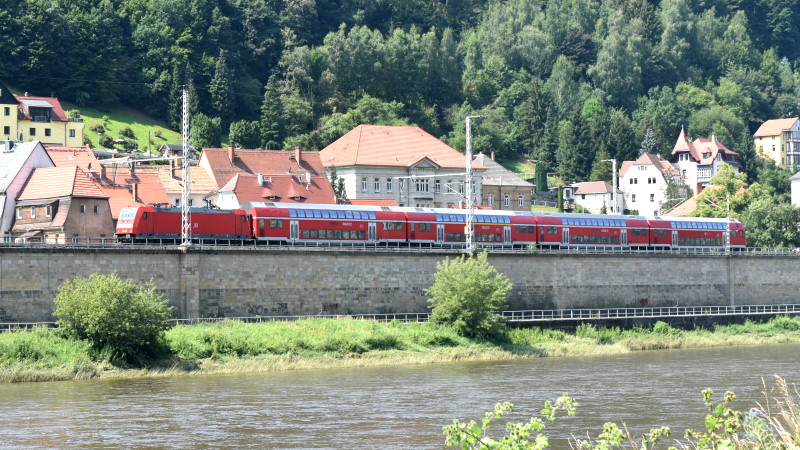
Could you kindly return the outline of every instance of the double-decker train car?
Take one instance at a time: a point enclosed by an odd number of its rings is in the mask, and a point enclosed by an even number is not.
[[[171,243],[180,242],[182,233],[182,212],[180,208],[164,208],[148,206],[121,209],[115,233],[118,240],[122,242],[132,242],[151,241],[155,243]],[[205,240],[211,240],[225,242],[240,242],[252,240],[250,217],[243,209],[226,210],[202,208],[190,208],[190,223],[192,239],[196,241]]]
[[[243,209],[227,210],[191,208],[191,233],[193,241],[235,242],[306,244],[313,245],[332,243],[336,244],[430,246],[459,247],[466,243],[466,211],[455,209],[302,204],[251,202],[242,205]],[[742,249],[746,247],[745,232],[741,223],[733,219],[653,217],[477,210],[473,217],[473,242],[480,247],[523,247],[533,245],[549,248],[690,249],[696,250]],[[121,242],[178,242],[181,236],[181,209],[156,207],[124,208],[118,221],[116,235]]]

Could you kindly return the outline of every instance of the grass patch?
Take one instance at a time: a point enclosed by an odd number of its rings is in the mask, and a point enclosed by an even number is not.
[[[431,324],[380,323],[353,319],[310,319],[297,321],[250,324],[234,321],[177,326],[167,331],[164,338],[165,356],[160,359],[148,361],[144,367],[116,367],[109,364],[86,343],[64,339],[57,330],[45,328],[0,333],[0,382],[67,380],[101,377],[116,378],[164,377],[199,374],[294,370],[322,368],[417,364],[539,357],[606,355],[628,353],[632,351],[786,343],[800,343],[800,318],[779,317],[767,322],[717,326],[712,329],[681,330],[660,322],[649,328],[624,329],[617,327],[608,328],[582,325],[573,333],[534,327],[522,329],[507,328],[502,336],[493,342],[472,340],[459,336],[447,327]]]

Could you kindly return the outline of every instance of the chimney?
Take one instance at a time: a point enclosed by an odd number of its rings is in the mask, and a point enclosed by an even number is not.
[[[712,134],[712,138],[711,139],[712,143],[715,143],[716,141],[716,135],[714,134]]]
[[[259,173],[258,173],[257,177],[258,181],[258,185],[261,187],[264,187],[265,185],[265,178],[263,174]]]
[[[234,164],[235,152],[235,148],[233,145],[229,145],[228,150],[228,156],[230,161],[232,165]]]
[[[131,161],[130,170],[130,177],[133,178],[135,177],[135,162]]]
[[[14,146],[14,141],[12,140],[6,140],[5,143],[5,151],[12,151]]]
[[[176,178],[176,163],[175,159],[171,158],[169,161],[170,171],[170,175],[172,179]]]
[[[105,166],[101,164],[100,167],[101,173],[100,171],[100,176],[101,180],[105,180],[106,178],[106,168]]]
[[[495,153],[493,150],[491,153],[491,160],[494,161],[495,159]]]
[[[134,203],[139,201],[138,194],[138,183],[133,183],[132,186],[132,195]]]
[[[296,146],[294,152],[295,150],[295,159],[299,167],[300,166],[302,165],[302,151],[300,147],[298,146]]]

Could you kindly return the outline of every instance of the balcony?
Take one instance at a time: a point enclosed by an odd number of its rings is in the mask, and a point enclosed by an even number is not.
[[[50,122],[50,117],[47,115],[34,115],[36,116],[32,116],[32,121],[35,122],[39,122],[43,123]]]

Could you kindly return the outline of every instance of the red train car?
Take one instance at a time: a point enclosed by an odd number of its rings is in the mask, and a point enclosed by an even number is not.
[[[118,240],[122,242],[134,242],[148,240],[166,243],[180,242],[182,235],[182,212],[180,208],[158,208],[150,206],[125,208],[121,211],[115,232]],[[193,241],[210,240],[227,242],[251,240],[251,226],[249,216],[242,209],[226,210],[199,208],[190,208],[191,237]]]
[[[658,241],[657,246],[661,248],[680,249],[693,249],[698,250],[709,249],[725,249],[729,244],[731,249],[742,249],[746,247],[746,243],[743,225],[735,219],[724,219],[693,217],[666,217],[649,220],[651,229],[660,230],[660,237],[665,230],[670,240],[669,245],[665,245],[663,241]]]
[[[590,247],[606,247],[627,248],[631,246],[646,246],[648,241],[646,220],[641,217],[582,214],[542,213],[537,218],[539,243],[543,246],[553,248]],[[633,230],[636,230],[635,236]]]

